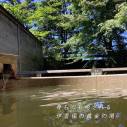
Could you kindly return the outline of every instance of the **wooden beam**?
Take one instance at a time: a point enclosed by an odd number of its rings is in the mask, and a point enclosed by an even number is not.
[[[0,63],[7,64],[16,64],[17,62],[17,56],[16,55],[8,54],[0,53]]]

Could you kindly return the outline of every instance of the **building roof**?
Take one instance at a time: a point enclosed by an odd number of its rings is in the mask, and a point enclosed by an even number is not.
[[[39,41],[29,30],[25,28],[23,24],[15,17],[7,11],[4,7],[0,5],[0,13],[2,13],[4,15],[15,24],[20,26],[24,31],[25,32],[34,39],[39,42]]]

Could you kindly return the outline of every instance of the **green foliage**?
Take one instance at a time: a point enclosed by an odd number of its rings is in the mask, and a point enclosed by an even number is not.
[[[26,27],[30,28],[28,23],[29,21],[28,17],[32,15],[33,11],[34,10],[29,7],[30,4],[27,2],[27,0],[23,2],[22,3],[14,1],[12,3],[14,4],[8,3],[2,3],[3,7],[5,8],[13,15],[21,22],[26,26],[24,27]]]
[[[47,0],[39,2],[34,3],[28,0],[23,1],[25,2],[14,1],[7,3],[3,3],[3,6],[19,19],[38,39],[42,41],[43,49],[43,54],[44,58],[48,64],[54,67],[60,66],[71,60],[71,61],[75,61],[84,58],[86,54],[102,54],[107,55],[108,60],[111,65],[111,60],[116,62],[112,62],[116,64],[119,60],[120,61],[120,54],[126,55],[126,46],[124,38],[120,35],[127,29],[127,3],[123,1],[119,2],[115,2],[115,0]],[[113,47],[113,40],[116,44],[115,49]],[[118,61],[115,56],[118,56],[119,59]]]

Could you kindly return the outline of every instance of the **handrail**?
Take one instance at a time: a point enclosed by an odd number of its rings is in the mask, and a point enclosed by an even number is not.
[[[20,74],[34,74],[39,73],[44,74],[48,74],[61,73],[70,73],[83,72],[91,72],[91,69],[70,69],[68,70],[51,70],[37,71],[26,71],[18,73]]]
[[[95,74],[103,74],[103,72],[114,72],[118,71],[119,72],[123,71],[127,71],[127,67],[124,67],[120,68],[100,68],[86,69],[75,69],[61,70],[50,70],[36,71],[25,71],[17,74],[20,75],[34,75],[38,76],[41,75],[39,76],[46,74],[61,74],[76,73],[91,73],[92,75]]]
[[[102,71],[127,71],[127,67],[122,67],[124,68],[102,68]]]

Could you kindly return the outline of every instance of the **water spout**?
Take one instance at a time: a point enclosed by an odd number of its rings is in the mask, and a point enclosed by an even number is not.
[[[10,77],[10,74],[2,74],[3,85],[2,88],[4,91],[6,89],[7,83]]]
[[[93,66],[91,70],[91,75],[96,75],[96,69],[94,65]]]

